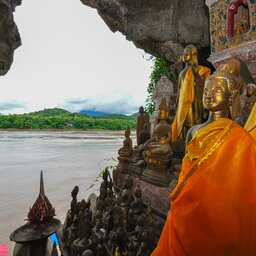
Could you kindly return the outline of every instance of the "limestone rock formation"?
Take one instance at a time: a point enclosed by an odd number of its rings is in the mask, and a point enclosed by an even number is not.
[[[13,57],[14,51],[17,48],[21,45],[21,39],[16,25],[14,21],[13,15],[13,11],[14,11],[16,6],[21,4],[21,0],[15,0],[11,1],[7,0],[0,0],[0,76],[2,76],[6,74],[9,70],[13,61]]]
[[[204,0],[116,0],[81,0],[82,3],[93,8],[97,9],[98,13],[113,32],[119,31],[126,36],[127,40],[133,41],[136,46],[143,49],[147,52],[164,58],[172,62],[177,61],[182,53],[185,46],[192,43],[199,48],[209,47],[209,12]]]

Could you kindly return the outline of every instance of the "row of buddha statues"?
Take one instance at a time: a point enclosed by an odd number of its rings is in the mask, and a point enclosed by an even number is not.
[[[168,123],[169,113],[169,107],[164,96],[158,108],[157,117],[158,120],[151,135],[149,128],[150,126],[148,114],[144,112],[143,107],[140,107],[136,130],[137,146],[135,150],[133,147],[129,128],[125,132],[125,139],[123,142],[123,147],[118,150],[119,161],[135,167],[127,169],[136,169],[136,166],[142,166],[140,175],[143,180],[158,186],[168,187],[172,179],[174,166],[171,167],[171,163],[173,151],[172,147],[180,143],[184,145],[183,151],[185,155],[185,146],[193,137],[198,128],[206,125],[213,119],[227,117],[235,121],[242,126],[247,127],[246,122],[250,122],[250,127],[254,127],[256,123],[256,116],[253,117],[253,108],[256,108],[256,86],[244,62],[238,59],[234,58],[219,66],[215,72],[210,76],[211,70],[206,67],[198,65],[196,46],[188,45],[184,50],[183,60],[186,66],[180,73],[178,87],[178,91],[176,105],[176,113],[172,123]],[[213,108],[221,98],[221,89],[228,83],[229,99],[222,103],[222,107],[225,111]],[[215,90],[219,93],[210,105],[209,101],[209,95],[211,90]],[[221,77],[213,80],[215,85],[211,85],[212,77]],[[230,81],[232,77],[233,83],[225,81]]]
[[[96,200],[95,208],[92,209],[90,199],[86,202],[84,199],[79,202],[77,200],[77,196],[79,188],[76,186],[71,193],[72,198],[71,207],[67,214],[62,234],[63,250],[70,256],[81,256],[90,255],[101,256],[114,255],[148,256],[155,247],[160,234],[161,228],[159,223],[153,219],[152,209],[144,206],[142,199],[142,193],[140,187],[133,189],[132,178],[128,175],[126,176],[123,189],[119,191],[115,190],[111,177],[107,169],[105,169],[102,176],[103,180],[100,186],[100,193]]]

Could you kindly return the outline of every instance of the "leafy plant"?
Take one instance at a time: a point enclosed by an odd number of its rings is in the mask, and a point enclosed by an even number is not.
[[[150,76],[150,81],[147,89],[148,95],[146,101],[146,106],[145,110],[150,114],[153,114],[155,110],[155,104],[153,98],[153,93],[157,83],[160,80],[161,76],[165,75],[167,76],[169,80],[173,80],[173,76],[172,73],[170,69],[170,63],[164,59],[163,58],[153,57],[152,55],[151,59],[153,59],[153,64],[154,62],[153,68],[152,66],[153,69]]]
[[[117,162],[117,160],[113,158],[109,158],[107,159],[102,159],[98,164],[98,168],[99,166],[100,171],[98,175],[96,177],[86,189],[85,191],[86,191],[94,187],[98,182],[102,180],[103,175],[105,171],[108,171],[109,173],[113,171],[116,167],[116,165],[111,165],[107,166],[104,168],[103,169],[101,165],[102,163],[107,161],[107,162],[111,161],[113,162]],[[110,178],[112,179],[111,176]]]

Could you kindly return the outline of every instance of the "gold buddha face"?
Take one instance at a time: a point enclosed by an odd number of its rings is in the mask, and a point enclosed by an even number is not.
[[[187,63],[187,62],[191,62],[192,61],[197,60],[197,49],[196,47],[192,45],[188,45],[184,50],[183,55],[183,61]]]
[[[203,103],[204,107],[210,111],[218,111],[228,109],[230,95],[228,89],[228,85],[226,80],[222,78],[214,78],[206,80],[204,92],[203,97]]]
[[[158,112],[158,118],[161,120],[167,120],[169,113],[166,111],[162,109],[159,109]]]

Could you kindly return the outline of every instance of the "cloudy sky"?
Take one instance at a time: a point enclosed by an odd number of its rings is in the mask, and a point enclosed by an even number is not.
[[[120,33],[112,33],[102,20],[95,10],[84,5],[78,0],[35,0],[31,1],[25,0],[15,11],[14,16],[22,38],[22,46],[15,51],[14,62],[8,74],[0,78],[1,89],[0,98],[0,113],[6,114],[11,113],[25,113],[46,108],[61,107],[71,111],[78,111],[82,109],[93,109],[100,111],[129,114],[136,112],[139,106],[145,104],[146,91],[152,64],[148,59],[149,55],[138,49]]]

